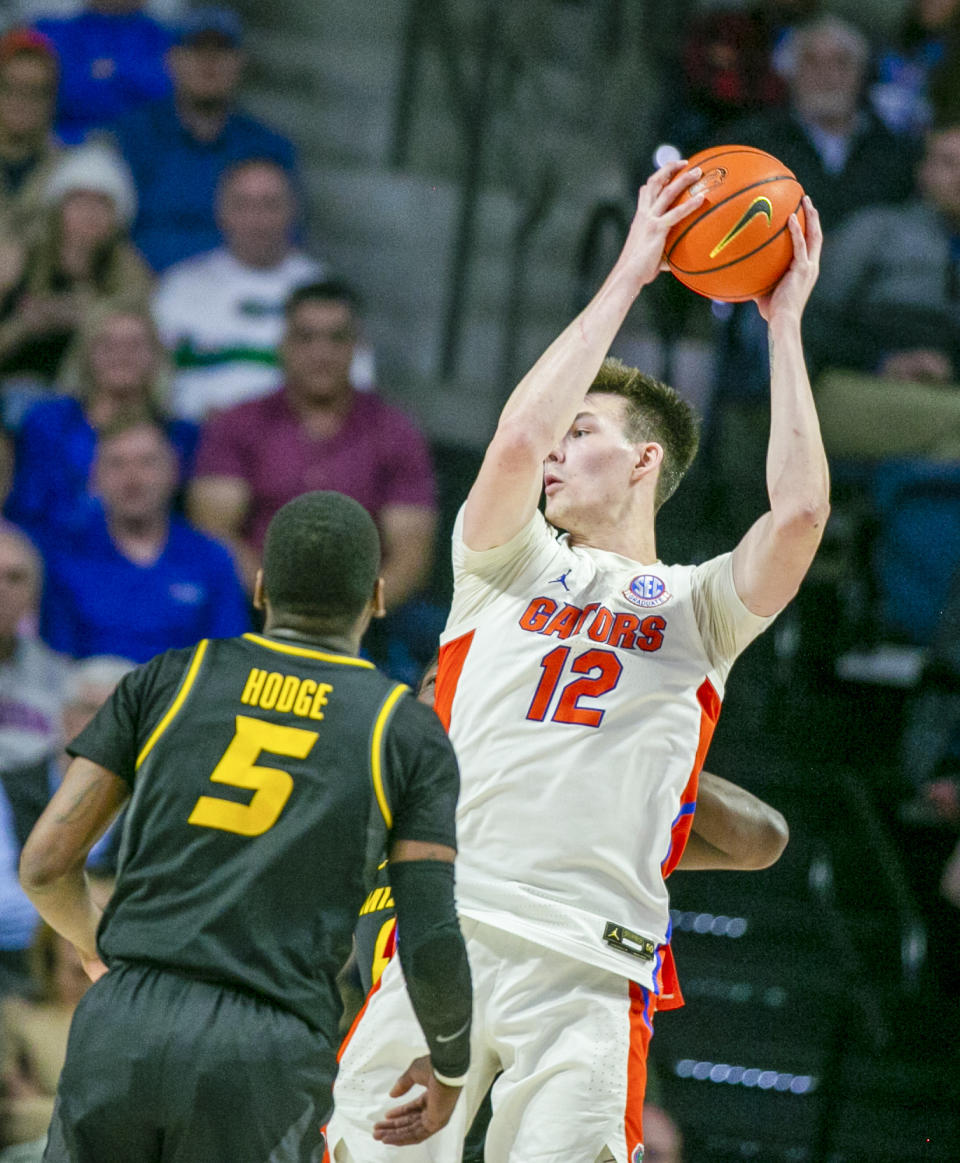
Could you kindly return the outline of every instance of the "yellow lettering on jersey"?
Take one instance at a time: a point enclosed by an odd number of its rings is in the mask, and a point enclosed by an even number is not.
[[[395,908],[395,904],[389,887],[380,887],[372,890],[368,895],[359,912],[360,916],[387,909]]]
[[[268,676],[259,699],[258,704],[262,709],[272,709],[275,707],[282,683],[284,677],[277,672],[271,672]]]
[[[276,704],[276,711],[287,713],[292,709],[301,681],[298,676],[292,675],[288,675],[283,681]]]
[[[293,713],[304,718],[308,716],[312,700],[318,685],[314,680],[308,679],[304,679],[300,684],[293,707]]]
[[[324,717],[323,707],[327,705],[329,695],[333,689],[332,684],[322,683],[318,686],[310,707],[309,718],[321,721]]]
[[[267,672],[259,668],[252,668],[249,674],[240,700],[243,704],[256,705],[260,696],[267,673]]]
[[[378,982],[390,960],[386,953],[387,946],[393,934],[396,924],[396,917],[390,917],[382,926],[378,934],[375,944],[371,968],[371,980],[374,985]]]
[[[278,672],[268,672],[260,668],[252,668],[248,675],[239,701],[244,704],[268,710],[273,710],[319,721],[324,719],[324,709],[334,688],[330,683],[319,683],[315,680]]]

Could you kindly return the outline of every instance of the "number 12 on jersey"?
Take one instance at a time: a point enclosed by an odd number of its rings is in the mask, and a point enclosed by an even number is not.
[[[604,709],[581,705],[581,699],[602,696],[615,688],[622,672],[622,663],[613,651],[602,649],[591,649],[575,657],[567,668],[571,647],[558,645],[541,659],[540,666],[543,671],[526,716],[528,720],[543,722],[546,717],[565,671],[584,677],[570,679],[563,686],[551,718],[553,722],[599,727],[605,713]]]

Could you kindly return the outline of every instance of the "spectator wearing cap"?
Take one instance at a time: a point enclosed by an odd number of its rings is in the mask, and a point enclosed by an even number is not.
[[[291,173],[296,165],[292,143],[236,107],[245,58],[242,47],[242,31],[238,17],[226,8],[198,8],[187,14],[167,59],[173,82],[172,98],[155,102],[119,120],[114,127],[117,142],[132,171],[139,196],[139,207],[133,230],[133,239],[154,269],[160,272],[174,263],[215,248],[221,242],[214,211],[217,184],[225,168],[250,157],[271,159]]]
[[[112,301],[143,306],[149,298],[151,274],[126,236],[135,211],[136,197],[129,173],[119,156],[102,144],[88,144],[66,152],[46,183],[43,199],[47,208],[46,228],[33,243],[20,245],[14,261],[0,273],[0,377],[29,377],[40,385],[49,386],[57,377],[61,361],[84,315],[97,303]]]
[[[167,649],[188,646],[205,637],[229,637],[250,629],[247,603],[231,555],[223,545],[193,528],[171,510],[178,477],[176,456],[163,428],[149,418],[122,421],[100,433],[93,473],[94,486],[103,507],[75,537],[66,537],[47,551],[47,577],[41,619],[41,635],[56,649],[79,659],[101,654],[118,654],[140,663]]]
[[[34,26],[52,42],[60,59],[60,79],[55,129],[65,144],[78,144],[93,130],[106,127],[130,110],[169,94],[171,86],[164,59],[173,39],[171,33],[144,10],[143,0],[89,0],[80,12],[66,17],[38,19]]]
[[[26,238],[42,214],[42,192],[56,163],[58,153],[52,134],[53,117],[57,89],[58,63],[52,44],[39,33],[28,29],[15,29],[0,37],[0,271],[10,263],[9,241]]]

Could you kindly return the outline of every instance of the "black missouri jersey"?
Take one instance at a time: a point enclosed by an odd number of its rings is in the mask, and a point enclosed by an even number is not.
[[[364,660],[327,653],[300,640],[247,634],[241,638],[201,642],[194,650],[169,651],[127,675],[97,716],[67,750],[98,763],[131,784],[132,792],[121,848],[116,888],[97,936],[103,959],[147,962],[258,993],[324,1028],[340,1011],[334,978],[347,956],[357,915],[390,838],[455,845],[454,815],[459,779],[452,749],[437,716]]]
[[[355,949],[357,965],[364,993],[368,993],[377,982],[396,949],[396,926],[395,905],[390,884],[389,862],[384,861],[378,870],[374,885],[365,898],[355,928]]]

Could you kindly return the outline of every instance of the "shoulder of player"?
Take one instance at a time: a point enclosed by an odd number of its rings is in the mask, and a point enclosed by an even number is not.
[[[121,680],[121,684],[138,689],[149,695],[163,694],[169,688],[175,689],[179,687],[195,658],[201,663],[207,651],[207,642],[205,640],[190,647],[170,649],[137,666]]]
[[[412,690],[406,688],[398,692],[398,686],[403,684],[393,684],[382,705],[386,706],[391,699],[396,699],[389,718],[388,729],[390,739],[402,745],[410,743],[416,746],[425,741],[443,741],[445,746],[448,742],[447,735],[434,709],[419,701]]]

